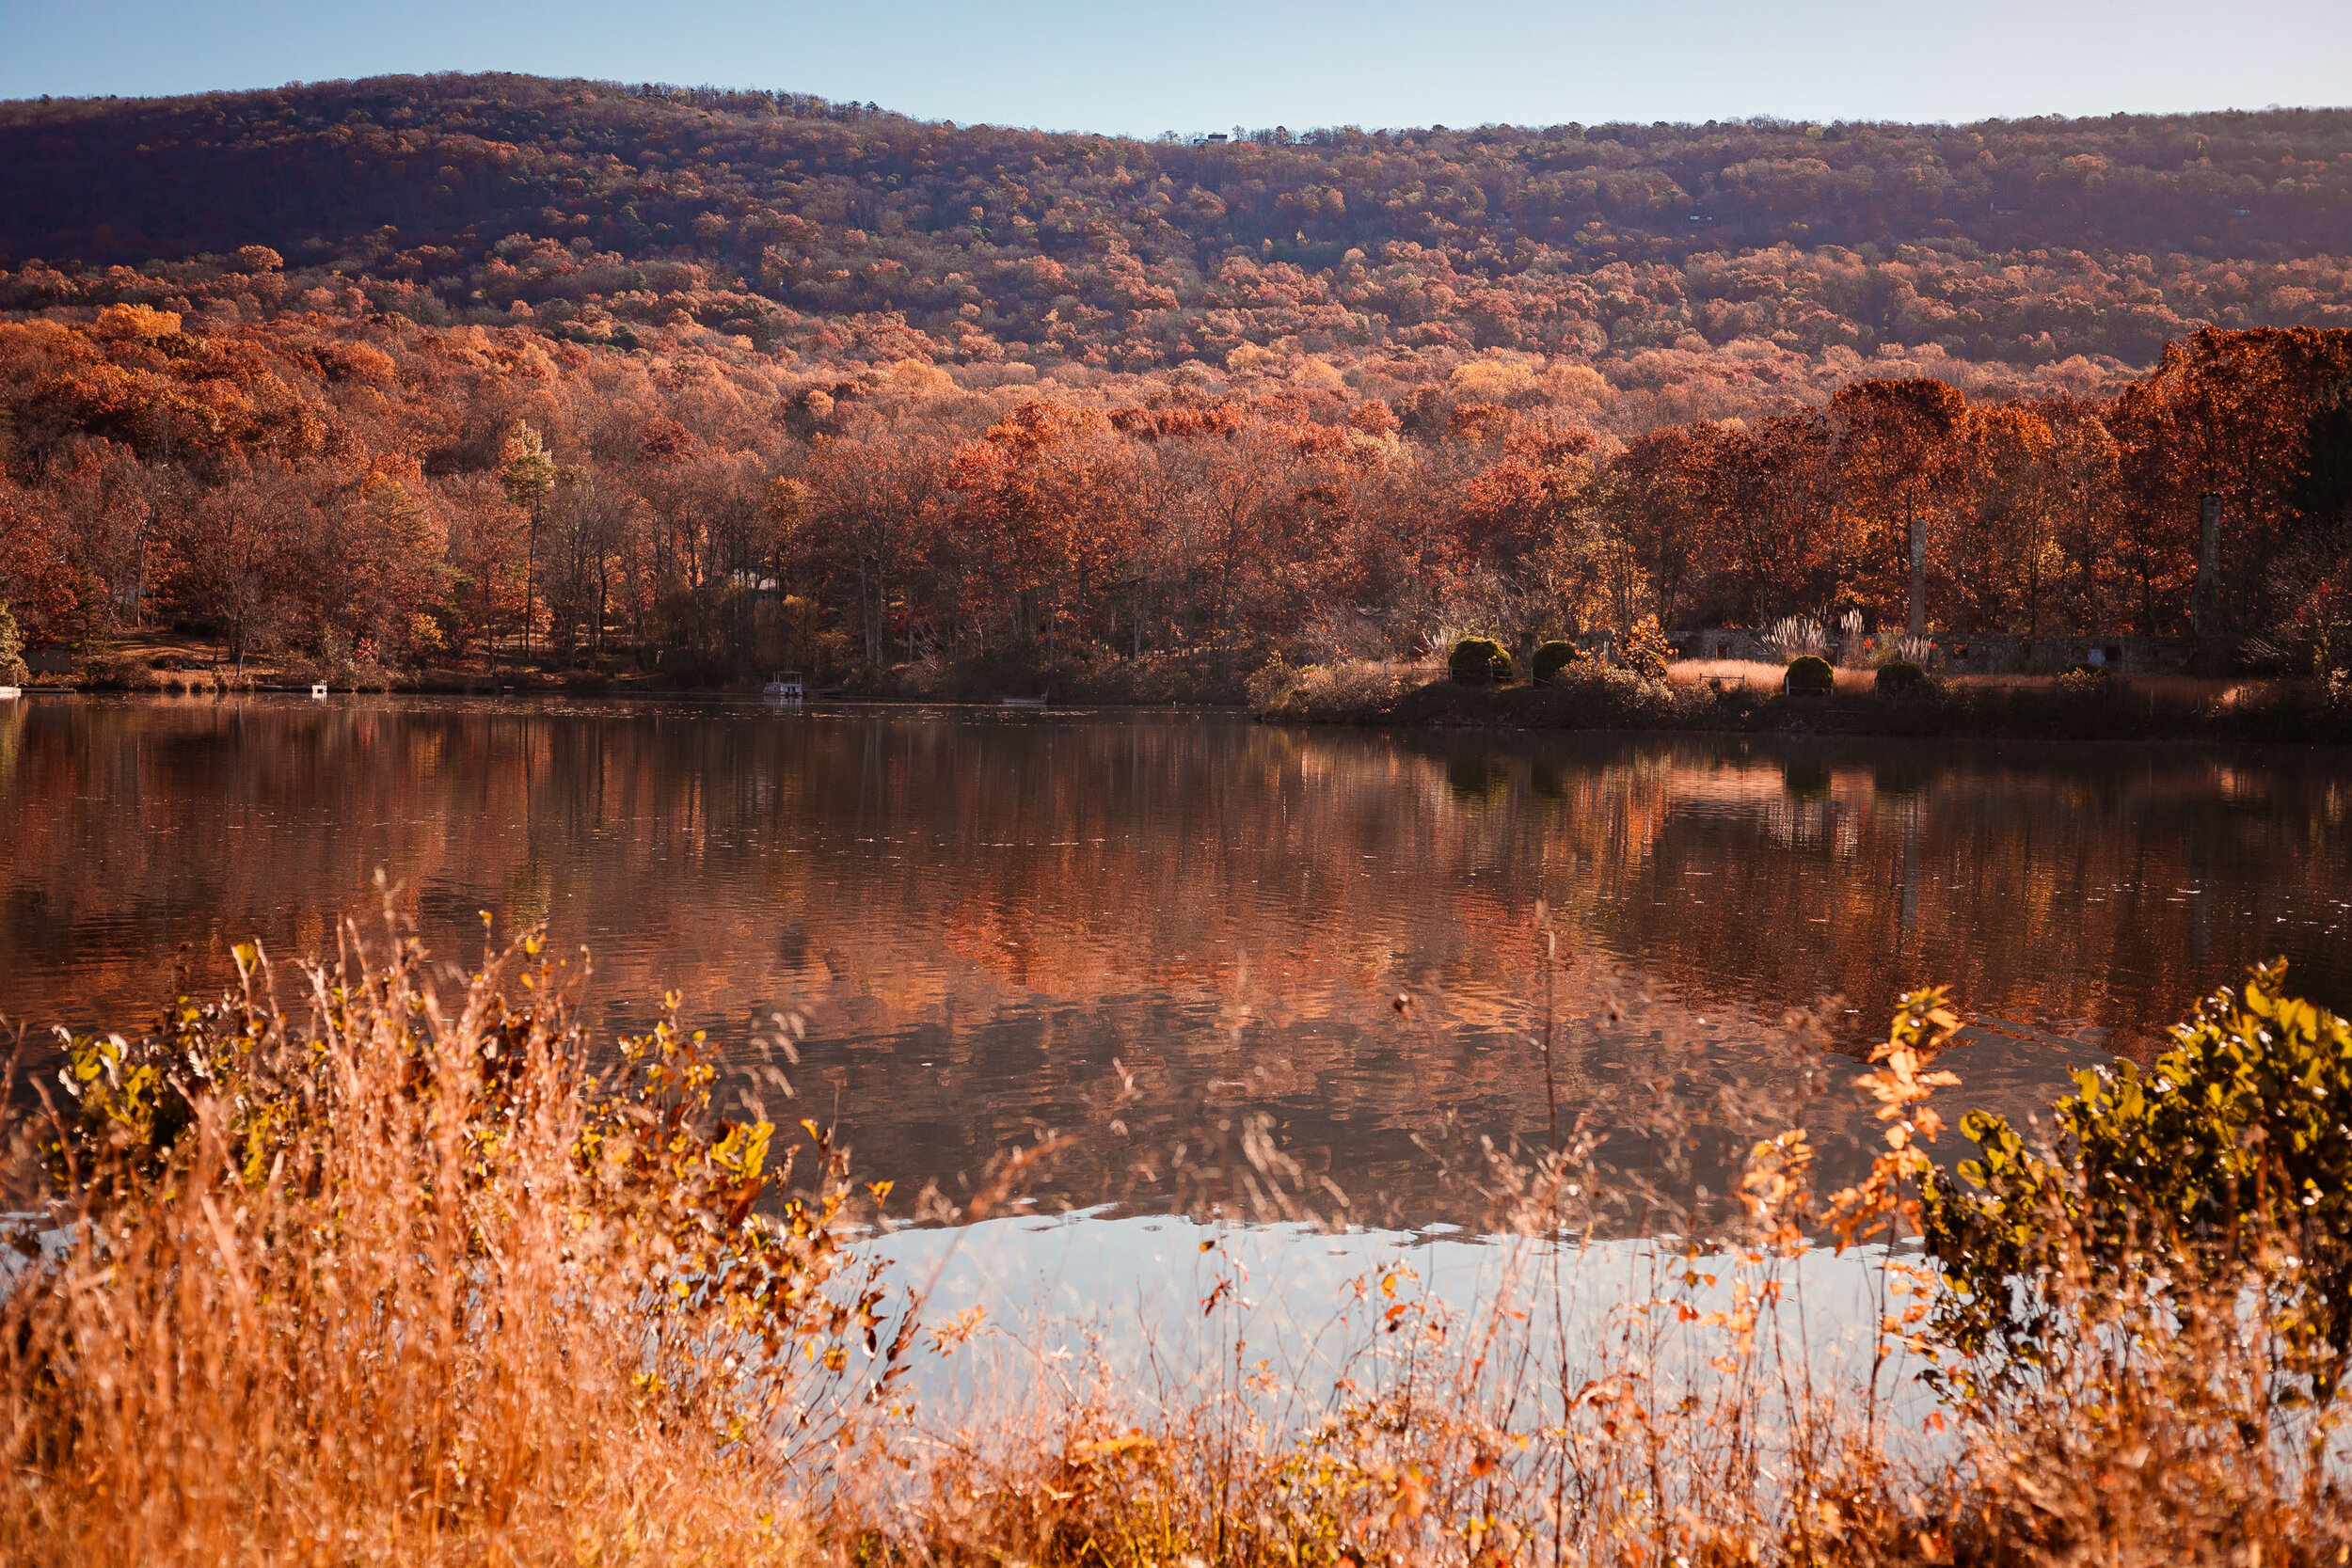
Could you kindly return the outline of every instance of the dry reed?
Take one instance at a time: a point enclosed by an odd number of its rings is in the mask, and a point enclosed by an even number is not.
[[[823,1138],[803,1191],[769,1180],[765,1118],[721,1119],[702,1043],[667,1023],[599,1069],[569,1012],[580,972],[547,962],[534,935],[437,988],[420,950],[397,942],[373,963],[349,929],[337,961],[303,972],[304,1023],[280,1011],[268,964],[245,949],[241,990],[217,1005],[179,1000],[151,1037],[72,1041],[61,1085],[37,1112],[11,1094],[9,1146],[25,1219],[0,1320],[5,1551],[24,1562],[1014,1562],[1128,1568],[1191,1563],[2311,1563],[2347,1560],[2335,1403],[2296,1374],[2262,1308],[2279,1275],[2170,1275],[2124,1291],[2080,1260],[2042,1282],[2065,1330],[2030,1378],[1974,1383],[1930,1328],[1938,1278],[1913,1248],[1950,1016],[1935,992],[1913,997],[1861,1079],[1884,1132],[1866,1168],[1836,1192],[1817,1190],[1817,1152],[1801,1131],[1754,1137],[1730,1204],[1706,1213],[1680,1197],[1709,1138],[1798,1125],[1822,1081],[1808,1075],[1781,1101],[1723,1085],[1708,1129],[1669,1091],[1695,1067],[1668,1045],[1618,1089],[1553,1084],[1553,1037],[1623,1019],[1639,1000],[1602,995],[1586,1017],[1548,1001],[1529,1058],[1555,1111],[1539,1149],[1479,1148],[1466,1165],[1489,1201],[1502,1281],[1464,1314],[1420,1289],[1403,1261],[1368,1272],[1343,1308],[1340,1370],[1320,1388],[1232,1345],[1184,1402],[1149,1403],[1107,1377],[1067,1385],[978,1428],[910,1406],[898,1374],[914,1353],[918,1302],[886,1300],[850,1243],[847,1173]],[[1839,1363],[1818,1350],[1825,1262],[1860,1293],[1860,1354]],[[1305,1193],[1278,1148],[1249,1146],[1255,1191]],[[963,1219],[998,1196],[1044,1147],[1010,1160]],[[1940,1364],[1947,1393],[1923,1398],[1915,1373]],[[932,1354],[970,1337],[966,1323],[939,1325]]]
[[[304,971],[305,1024],[281,1010],[267,961],[242,948],[243,989],[219,1005],[177,1001],[153,1037],[75,1041],[43,1114],[11,1114],[15,1175],[43,1178],[49,1203],[18,1222],[19,1260],[0,1312],[0,1440],[11,1480],[0,1503],[0,1538],[15,1561],[65,1563],[784,1560],[804,1554],[801,1472],[854,1439],[841,1353],[872,1326],[836,1244],[842,1178],[822,1149],[815,1192],[755,1220],[766,1133],[708,1116],[709,1069],[667,1022],[603,1073],[592,1069],[567,1004],[580,974],[544,960],[532,935],[456,981],[446,1011],[413,944],[397,943],[375,968],[349,928],[340,961]]]

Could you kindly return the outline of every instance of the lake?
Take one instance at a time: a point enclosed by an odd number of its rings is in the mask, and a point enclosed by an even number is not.
[[[558,949],[592,951],[596,1024],[606,1036],[647,1024],[667,988],[739,1065],[795,1015],[805,1036],[766,1110],[838,1124],[861,1172],[961,1203],[1007,1148],[1056,1132],[1073,1140],[1020,1194],[1034,1209],[1476,1228],[1498,1202],[1491,1157],[1589,1130],[1648,1182],[1625,1228],[1673,1228],[1675,1206],[1717,1203],[1749,1137],[1799,1116],[1849,1164],[1870,1130],[1851,1093],[1852,1063],[1905,988],[1947,983],[1974,1026],[1955,1057],[1966,1100],[2025,1114],[2063,1085],[2067,1066],[2152,1051],[2200,994],[2283,952],[2304,990],[2342,1006],[2352,985],[2352,779],[2339,752],[1706,737],[1281,730],[1224,716],[393,697],[172,699],[41,696],[0,707],[0,1010],[14,1023],[133,1030],[152,1017],[182,952],[207,987],[228,981],[227,943],[255,935],[279,958],[320,950],[343,913],[380,926],[379,872],[399,914],[442,955],[477,954],[485,909],[504,930],[545,920]]]

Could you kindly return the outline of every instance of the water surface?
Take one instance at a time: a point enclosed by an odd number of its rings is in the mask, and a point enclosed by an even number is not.
[[[1970,1097],[2022,1110],[2048,1094],[2067,1062],[2147,1053],[2197,995],[2282,952],[2304,986],[2341,1004],[2352,983],[2345,770],[2337,752],[1513,734],[1471,736],[1270,729],[1226,718],[406,699],[40,699],[0,708],[0,1011],[32,1026],[134,1027],[167,992],[182,948],[208,984],[226,981],[225,944],[254,934],[280,956],[319,949],[338,914],[369,912],[379,870],[402,916],[446,954],[478,951],[481,910],[592,951],[602,1033],[645,1024],[668,987],[739,1060],[779,1012],[805,1020],[789,1113],[839,1123],[864,1170],[961,1196],[1007,1146],[1056,1130],[1077,1141],[1028,1192],[1033,1202],[1254,1213],[1307,1203],[1406,1223],[1475,1218],[1477,1139],[1534,1146],[1580,1116],[1630,1125],[1672,1094],[1736,1114],[1804,1087],[1797,1008],[1851,1050],[1909,986],[1944,982],[1979,1026],[1962,1062]],[[1839,1070],[1804,1115],[1826,1142],[1867,1135]],[[1557,941],[1550,1076],[1543,1069],[1539,900]],[[1721,1187],[1737,1135],[1691,1165],[1659,1167],[1666,1185]]]

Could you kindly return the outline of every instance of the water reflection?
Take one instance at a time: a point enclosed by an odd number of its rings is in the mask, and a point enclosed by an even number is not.
[[[1065,1220],[989,1220],[961,1229],[905,1229],[864,1243],[900,1299],[920,1299],[927,1323],[954,1323],[979,1307],[975,1333],[954,1355],[916,1357],[911,1388],[921,1409],[954,1411],[961,1433],[1019,1432],[1064,1393],[1142,1424],[1178,1420],[1217,1396],[1238,1396],[1271,1431],[1295,1431],[1344,1403],[1381,1348],[1399,1360],[1444,1354],[1433,1346],[1381,1342],[1399,1303],[1420,1339],[1433,1323],[1454,1329],[1439,1344],[1472,1343],[1480,1368],[1453,1387],[1512,1405],[1530,1425],[1557,1423],[1562,1398],[1628,1366],[1628,1327],[1645,1305],[1669,1298],[1701,1314],[1732,1308],[1737,1288],[1774,1277],[1790,1305],[1756,1323],[1766,1355],[1802,1356],[1818,1387],[1867,1388],[1873,1372],[1873,1276],[1885,1260],[1879,1249],[1816,1249],[1768,1265],[1641,1241],[1577,1244],[1370,1229],[1203,1226],[1179,1218],[1090,1214]],[[1720,1342],[1705,1328],[1648,1363],[1658,1404],[1710,1384]],[[1899,1352],[1877,1371],[1894,1428],[1912,1433],[1936,1402]],[[1277,1375],[1233,1381],[1235,1361]],[[1771,1402],[1760,1401],[1749,1415],[1771,1422]],[[1398,1289],[1393,1298],[1374,1287],[1384,1274]]]
[[[1040,1201],[1243,1210],[1276,1202],[1244,1145],[1256,1128],[1297,1167],[1284,1191],[1388,1219],[1425,1220],[1473,1206],[1475,1140],[1549,1137],[1533,907],[1549,902],[1565,956],[1551,1097],[1567,1115],[1621,1118],[1626,1163],[1656,1162],[1639,1101],[1669,1089],[1716,1106],[1677,1180],[1720,1192],[1742,1105],[1760,1115],[1801,1092],[1784,1014],[1841,994],[1822,1022],[1846,1043],[1874,1031],[1899,990],[1939,980],[1986,1026],[1968,1049],[1969,1098],[2032,1104],[2072,1053],[2141,1053],[2197,993],[2282,950],[2306,986],[2342,1001],[2351,975],[2343,772],[2334,757],[2282,752],[1278,731],[1223,719],[771,710],[686,705],[40,699],[0,711],[0,1011],[33,1023],[122,1024],[156,1001],[182,943],[213,984],[225,979],[224,943],[255,931],[279,953],[316,948],[334,911],[365,909],[381,867],[407,917],[443,952],[470,953],[485,908],[593,948],[604,1029],[642,1026],[665,986],[685,991],[689,1018],[739,1047],[778,1012],[807,1021],[793,1112],[840,1120],[866,1168],[958,1195],[1009,1141],[1048,1128],[1082,1132]],[[1835,1074],[1806,1116],[1831,1144],[1864,1133]]]

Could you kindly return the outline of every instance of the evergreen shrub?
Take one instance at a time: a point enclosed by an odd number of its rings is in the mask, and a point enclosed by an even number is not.
[[[1509,654],[1499,641],[1489,638],[1465,638],[1456,643],[1450,657],[1449,665],[1452,677],[1456,683],[1475,685],[1508,683],[1512,676],[1513,663]]]
[[[1835,689],[1835,673],[1831,665],[1820,657],[1808,655],[1792,660],[1787,668],[1784,680],[1784,690],[1793,694],[1826,694]]]
[[[1881,696],[1907,696],[1919,694],[1930,689],[1931,683],[1926,672],[1918,664],[1904,660],[1896,660],[1883,665],[1878,670],[1875,679],[1875,689]]]
[[[1581,660],[1584,655],[1575,644],[1561,640],[1542,643],[1534,655],[1533,672],[1534,681],[1538,684],[1547,684],[1562,670]]]

